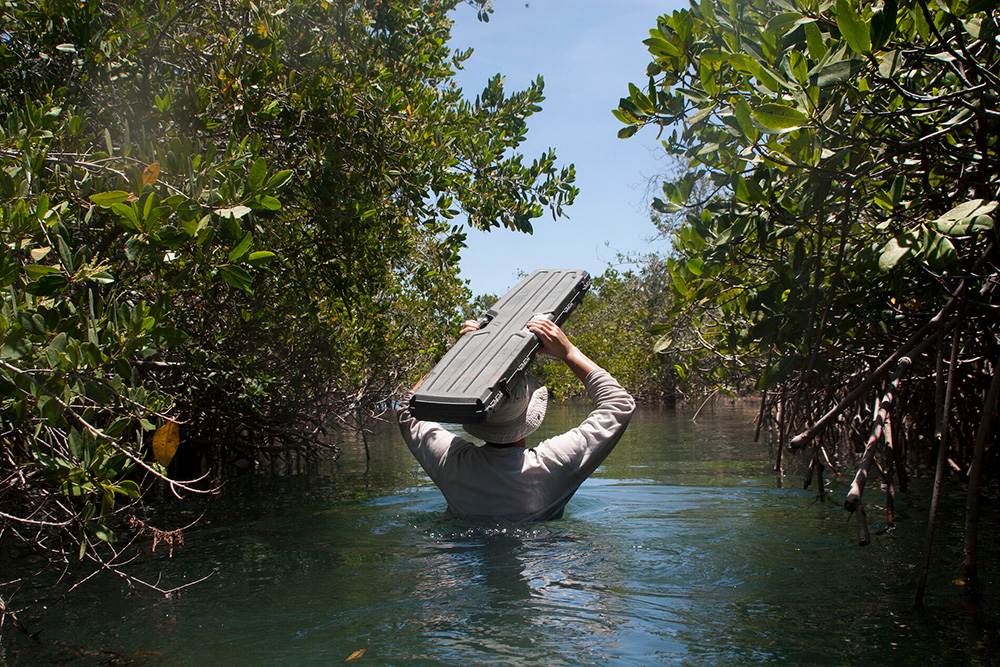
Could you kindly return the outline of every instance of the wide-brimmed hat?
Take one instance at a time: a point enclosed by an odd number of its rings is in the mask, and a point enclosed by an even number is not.
[[[540,385],[536,379],[526,374],[509,389],[510,395],[493,410],[484,422],[466,424],[462,426],[468,433],[489,443],[502,444],[515,443],[535,431],[543,421],[546,412],[548,395],[547,388]]]

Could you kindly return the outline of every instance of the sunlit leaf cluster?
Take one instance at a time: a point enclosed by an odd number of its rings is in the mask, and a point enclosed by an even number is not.
[[[998,184],[997,113],[998,72],[996,15],[985,4],[886,0],[878,3],[760,0],[750,3],[707,0],[660,18],[646,43],[651,54],[646,87],[632,86],[616,112],[626,137],[648,124],[657,127],[668,153],[690,161],[692,169],[666,184],[652,206],[663,213],[689,210],[688,223],[676,234],[671,269],[678,308],[697,309],[703,331],[719,352],[742,355],[761,365],[759,387],[771,387],[795,373],[830,383],[854,341],[877,340],[917,322],[955,287],[955,277],[968,272],[993,238]],[[707,197],[693,198],[697,184],[709,184]]]

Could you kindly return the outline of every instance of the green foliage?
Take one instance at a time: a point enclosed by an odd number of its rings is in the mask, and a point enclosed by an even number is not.
[[[823,469],[856,458],[858,469],[844,506],[858,516],[858,544],[871,542],[861,497],[876,455],[881,454],[886,487],[887,526],[892,526],[895,479],[906,489],[906,462],[936,460],[935,486],[916,605],[923,601],[939,494],[949,466],[969,473],[965,578],[976,583],[977,504],[984,471],[996,462],[985,447],[995,415],[1000,332],[996,286],[1000,277],[996,212],[1000,197],[998,28],[996,2],[897,0],[867,3],[856,0],[754,0],[744,3],[703,0],[659,19],[646,42],[652,56],[645,91],[632,84],[617,111],[626,138],[648,124],[658,125],[667,151],[693,168],[665,184],[653,207],[662,214],[688,211],[668,261],[675,301],[674,322],[688,318],[706,350],[730,365],[751,370],[763,395],[758,425],[777,446],[776,471],[782,471],[785,445],[794,452],[813,445],[805,485],[816,479],[824,496]],[[713,189],[702,198],[698,186],[707,182]]]
[[[575,196],[573,167],[559,168],[551,151],[530,162],[517,152],[529,118],[543,100],[541,79],[523,91],[508,94],[499,75],[471,102],[453,82],[454,71],[469,54],[450,50],[448,13],[458,1],[308,0],[220,3],[20,0],[0,6],[0,286],[4,305],[0,319],[0,444],[5,524],[27,518],[67,529],[75,549],[113,540],[112,521],[152,475],[172,484],[149,450],[154,430],[168,420],[179,424],[180,445],[170,475],[219,453],[257,458],[262,448],[280,443],[314,447],[324,426],[334,415],[366,421],[382,410],[416,364],[425,363],[444,342],[466,290],[456,273],[465,232],[457,217],[482,230],[500,227],[526,232],[545,211],[557,217]],[[23,467],[41,474],[8,474]]]
[[[728,4],[707,0],[659,19],[646,42],[651,55],[646,89],[632,85],[616,112],[626,137],[648,124],[660,126],[667,152],[691,162],[690,171],[665,184],[653,207],[664,213],[688,208],[687,224],[675,234],[675,252],[669,259],[676,316],[687,313],[714,353],[758,370],[759,389],[791,380],[828,385],[867,365],[869,357],[926,319],[974,266],[979,285],[996,269],[989,241],[995,237],[995,211],[998,188],[996,14],[961,2],[799,3],[778,0]],[[697,183],[711,183],[711,193],[695,200]]]

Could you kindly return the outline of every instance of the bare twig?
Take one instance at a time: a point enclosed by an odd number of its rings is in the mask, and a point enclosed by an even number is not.
[[[858,471],[853,481],[845,501],[845,508],[850,512],[854,512],[860,504],[870,467],[878,444],[882,438],[888,415],[901,379],[911,364],[911,359],[903,356],[900,360],[896,371],[887,389],[880,402],[874,418],[872,427]]]

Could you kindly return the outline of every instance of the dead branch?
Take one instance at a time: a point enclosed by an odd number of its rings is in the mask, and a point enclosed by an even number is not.
[[[898,367],[888,387],[879,404],[860,464],[845,501],[845,508],[850,512],[854,512],[859,505],[878,443],[882,440],[885,424],[901,379],[908,369],[912,360],[908,357],[902,357],[899,361]]]

